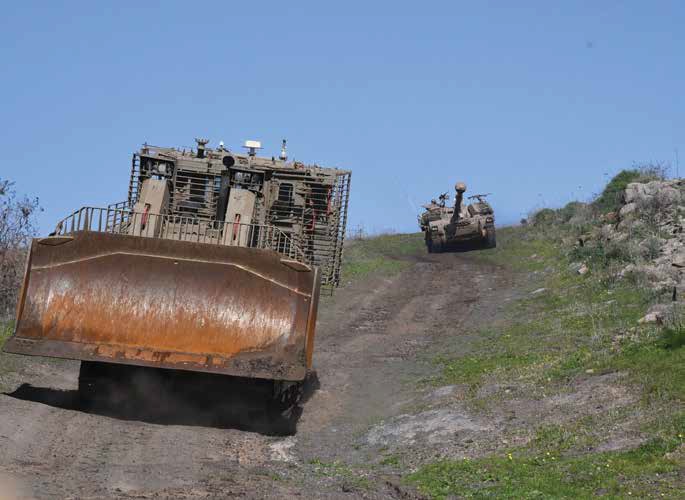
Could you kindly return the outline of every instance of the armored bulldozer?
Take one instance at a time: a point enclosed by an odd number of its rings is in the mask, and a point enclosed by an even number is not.
[[[419,215],[418,221],[425,238],[425,242],[429,253],[435,253],[445,251],[452,251],[476,247],[485,248],[494,248],[496,244],[496,237],[494,212],[490,204],[484,199],[490,194],[478,194],[468,197],[469,203],[464,206],[463,199],[466,188],[464,183],[459,182],[455,186],[456,195],[453,207],[446,206],[447,193],[441,194],[438,201],[431,199],[431,203],[423,206],[424,212]]]
[[[288,160],[284,141],[279,157],[258,157],[259,141],[246,141],[246,152],[237,153],[222,146],[211,150],[206,139],[196,139],[196,148],[182,149],[145,145],[133,154],[126,200],[104,207],[82,207],[60,221],[52,235],[32,240],[18,306],[15,331],[4,347],[5,352],[82,360],[78,389],[84,399],[94,398],[120,365],[199,372],[267,380],[284,413],[297,404],[305,378],[312,365],[318,299],[321,290],[330,292],[339,284],[351,172]]]

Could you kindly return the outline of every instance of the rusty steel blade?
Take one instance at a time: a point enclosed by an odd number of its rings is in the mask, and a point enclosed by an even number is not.
[[[292,266],[274,251],[81,231],[72,237],[45,238],[33,240],[19,303],[15,333],[5,344],[5,352],[222,373],[239,376],[287,380],[302,380],[311,364],[319,286],[318,269],[305,266]]]

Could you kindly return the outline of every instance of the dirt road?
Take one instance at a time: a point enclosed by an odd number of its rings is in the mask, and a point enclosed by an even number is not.
[[[432,402],[446,395],[421,382],[438,370],[432,360],[444,349],[458,350],[469,345],[462,325],[494,315],[512,289],[511,277],[502,271],[478,262],[471,253],[415,256],[407,270],[390,278],[377,277],[359,281],[338,291],[333,299],[325,299],[320,316],[315,363],[320,384],[312,386],[294,437],[271,436],[266,427],[237,413],[232,421],[218,425],[214,413],[217,400],[203,401],[158,396],[154,387],[144,387],[145,396],[130,403],[90,412],[80,409],[76,396],[78,362],[2,356],[16,369],[0,378],[4,391],[0,398],[0,498],[3,490],[38,498],[232,498],[364,498],[411,497],[414,493],[396,484],[396,469],[391,468],[393,451],[402,448],[405,453],[432,453],[458,435],[460,442],[469,442],[469,434],[487,435],[489,425],[464,413],[434,409]],[[240,408],[244,395],[238,390],[225,396],[225,404]]]

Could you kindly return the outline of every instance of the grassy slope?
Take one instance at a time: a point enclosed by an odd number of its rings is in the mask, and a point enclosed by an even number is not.
[[[409,256],[416,255],[424,249],[424,242],[421,233],[411,234],[384,235],[362,240],[356,240],[346,243],[344,256],[342,277],[344,282],[352,281],[374,275],[387,275],[397,273],[410,266]]]
[[[442,377],[433,382],[438,385],[469,383],[474,409],[507,402],[488,397],[479,402],[478,388],[481,384],[513,381],[538,397],[562,391],[578,378],[595,376],[618,371],[625,373],[641,396],[641,431],[649,438],[635,450],[599,453],[587,452],[602,436],[596,435],[612,423],[619,423],[625,415],[602,415],[601,421],[596,418],[581,419],[565,426],[539,427],[531,444],[523,448],[512,448],[506,453],[477,460],[441,461],[427,465],[408,477],[426,493],[437,498],[453,495],[478,498],[497,497],[526,498],[585,498],[600,494],[612,497],[677,496],[677,471],[683,468],[682,456],[685,419],[682,405],[685,395],[685,350],[682,330],[663,331],[655,327],[634,327],[654,297],[647,292],[625,283],[607,282],[602,272],[581,276],[571,270],[567,259],[559,247],[527,228],[507,228],[499,232],[499,248],[493,252],[482,252],[479,257],[529,273],[532,288],[546,288],[512,304],[508,320],[482,327],[480,344],[465,358],[436,360],[443,366]]]

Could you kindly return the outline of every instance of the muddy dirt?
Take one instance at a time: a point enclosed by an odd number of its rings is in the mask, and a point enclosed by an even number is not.
[[[115,405],[88,409],[80,407],[76,393],[79,362],[13,357],[7,361],[17,368],[0,379],[5,394],[0,395],[0,493],[10,490],[30,498],[416,498],[418,494],[400,482],[398,469],[393,464],[393,453],[401,452],[408,467],[438,457],[473,456],[498,447],[499,431],[509,425],[510,415],[483,416],[470,413],[460,401],[460,386],[436,388],[423,382],[439,371],[433,359],[446,349],[452,352],[469,349],[469,324],[488,322],[518,293],[517,278],[498,268],[480,262],[471,254],[443,254],[414,257],[409,268],[394,278],[373,277],[347,286],[322,303],[315,360],[318,382],[314,378],[294,436],[275,436],[270,426],[245,409],[250,396],[238,386],[222,395],[197,394],[187,397],[155,390],[154,380],[141,383],[137,394],[120,397]]]

